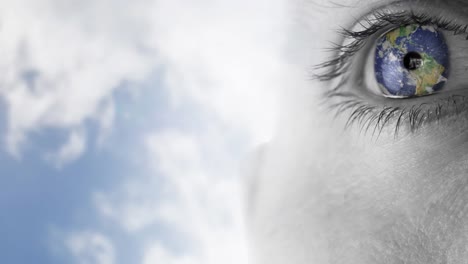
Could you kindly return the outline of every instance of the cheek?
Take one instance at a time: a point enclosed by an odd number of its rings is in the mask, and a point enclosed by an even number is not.
[[[273,144],[269,147],[265,163],[259,177],[259,186],[256,198],[253,224],[258,242],[260,263],[394,263],[397,259],[418,263],[429,263],[434,260],[461,259],[453,256],[466,254],[464,246],[467,242],[466,222],[468,195],[466,128],[463,121],[458,122],[461,127],[434,126],[425,128],[418,133],[395,140],[392,134],[384,135],[377,139],[360,133],[351,128],[343,132],[344,120],[335,120],[329,115],[317,108],[309,111],[300,110],[295,113]]]

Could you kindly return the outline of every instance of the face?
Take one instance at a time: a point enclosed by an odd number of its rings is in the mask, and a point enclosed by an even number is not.
[[[296,1],[291,8],[294,17],[290,32],[291,67],[297,67],[299,71],[296,84],[285,92],[286,102],[275,139],[259,150],[250,200],[250,226],[252,237],[254,263],[326,264],[331,263],[349,264],[440,263],[465,263],[468,257],[468,106],[465,101],[468,91],[464,86],[466,82],[467,35],[468,3],[464,1],[309,1]],[[336,33],[341,28],[347,29],[345,34]],[[429,81],[427,71],[435,78]],[[417,37],[418,32],[423,32],[424,37]],[[398,34],[392,39],[395,29]],[[330,52],[324,50],[337,47]]]

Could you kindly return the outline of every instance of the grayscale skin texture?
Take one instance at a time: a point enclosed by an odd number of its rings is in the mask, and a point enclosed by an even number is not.
[[[438,122],[427,123],[413,133],[404,127],[396,137],[392,125],[384,129],[378,137],[360,131],[358,126],[345,127],[349,114],[344,113],[336,117],[323,93],[330,88],[330,83],[307,79],[304,75],[298,74],[296,85],[288,87],[277,133],[273,140],[259,149],[255,162],[249,196],[249,220],[252,264],[425,264],[446,263],[451,264],[468,263],[468,114],[463,112],[446,116]],[[354,18],[362,16],[372,8],[386,4],[390,1],[336,1],[302,1],[292,3],[292,14],[290,52],[291,64],[298,68],[298,72],[307,72],[310,66],[324,61],[328,55],[321,50],[331,41],[337,41],[338,37],[334,30],[338,26],[351,24]],[[466,4],[459,1],[445,1],[451,5],[441,7],[441,12],[446,8],[458,7],[461,11]],[[421,7],[430,1],[418,1]],[[438,1],[431,1],[434,6]]]

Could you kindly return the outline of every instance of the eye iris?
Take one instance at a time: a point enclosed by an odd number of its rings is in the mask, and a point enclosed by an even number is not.
[[[421,96],[431,94],[442,89],[447,80],[449,71],[449,64],[448,47],[442,34],[433,27],[429,26],[411,25],[407,25],[393,30],[380,37],[377,42],[375,57],[375,74],[377,82],[384,93],[389,96],[404,97]]]

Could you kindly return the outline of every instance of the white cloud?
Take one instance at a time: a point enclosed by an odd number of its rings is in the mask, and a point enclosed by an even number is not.
[[[112,193],[95,193],[93,199],[96,207],[100,214],[105,217],[107,221],[111,219],[119,225],[126,231],[130,233],[137,232],[154,225],[158,218],[158,199],[152,195],[157,191],[157,186],[151,182],[147,182],[143,179],[139,178],[139,181],[126,183],[123,190],[116,190]]]
[[[113,101],[111,100],[106,101],[108,102],[103,103],[100,109],[97,114],[96,118],[98,121],[99,125],[99,129],[97,143],[100,147],[101,146],[103,145],[106,138],[111,132],[114,123],[115,117],[115,105]]]
[[[84,133],[81,129],[80,131],[75,131],[71,132],[67,141],[55,152],[46,154],[45,158],[57,168],[61,168],[65,165],[75,160],[80,157],[85,150],[86,146],[86,138]]]
[[[285,1],[280,0],[232,1],[225,0],[211,1],[161,0],[156,2],[154,19],[155,33],[152,40],[158,51],[159,59],[165,67],[165,82],[171,93],[174,104],[180,104],[188,101],[199,104],[201,108],[214,114],[229,128],[246,132],[252,142],[264,141],[271,137],[273,128],[279,90],[284,85],[292,85],[287,80],[290,70],[282,57],[282,50],[285,39],[284,32],[287,26],[283,17],[286,10]]]
[[[65,244],[67,248],[73,257],[74,263],[81,264],[111,264],[115,263],[115,252],[114,247],[110,240],[102,234],[88,231],[84,231],[70,234],[66,239]]]
[[[144,258],[142,264],[196,264],[200,262],[192,258],[185,256],[176,256],[169,253],[163,246],[158,243],[155,243],[149,247],[145,252]]]
[[[156,64],[148,49],[144,52],[138,43],[144,42],[142,30],[135,30],[140,24],[138,9],[144,1],[136,2],[131,6],[114,4],[114,1],[65,1],[43,0],[34,1],[20,0],[4,2],[0,11],[2,30],[0,37],[0,68],[2,72],[0,79],[0,96],[5,100],[8,110],[8,131],[6,136],[7,146],[10,153],[18,157],[29,133],[46,127],[65,128],[80,126],[87,120],[93,120],[99,115],[100,105],[111,96],[113,91],[125,80],[139,81],[144,79]]]

